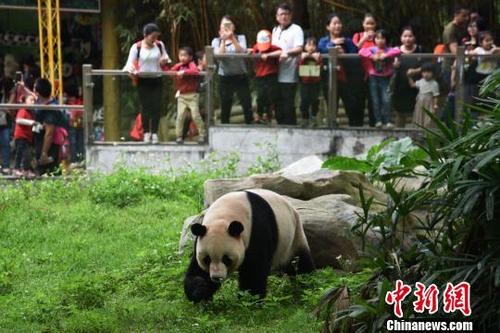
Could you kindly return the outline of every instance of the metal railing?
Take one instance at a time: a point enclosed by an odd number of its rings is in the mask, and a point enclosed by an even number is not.
[[[129,74],[121,70],[93,69],[91,65],[83,65],[83,106],[73,105],[53,105],[47,106],[19,104],[0,104],[0,109],[14,109],[25,108],[32,109],[83,110],[85,146],[96,144],[93,128],[94,100],[94,76],[128,76]],[[338,73],[337,68],[342,59],[354,59],[360,57],[356,54],[342,54],[335,48],[330,48],[328,54],[323,54],[322,57],[328,59],[328,83],[327,110],[326,115],[328,128],[332,129],[339,128],[338,117]],[[207,117],[205,124],[208,133],[208,127],[213,126],[214,112],[214,79],[217,60],[227,58],[258,58],[260,55],[245,53],[216,55],[213,48],[206,46],[205,51],[206,71],[200,73],[199,75],[204,77],[204,86],[206,87],[205,102]],[[464,103],[464,66],[467,56],[463,47],[459,47],[457,54],[441,54],[437,55],[424,53],[414,54],[401,54],[400,58],[439,59],[449,58],[456,59],[457,76],[456,105],[455,115],[458,122],[462,118]],[[141,73],[139,77],[147,77],[176,76],[175,72]],[[500,59],[498,55],[484,57],[494,57]]]

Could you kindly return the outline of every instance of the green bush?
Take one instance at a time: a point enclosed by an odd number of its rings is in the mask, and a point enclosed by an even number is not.
[[[437,285],[442,296],[448,282],[455,284],[465,281],[470,283],[471,289],[472,315],[465,319],[474,321],[474,330],[480,332],[495,332],[500,330],[500,229],[498,225],[500,218],[500,104],[498,83],[500,79],[499,69],[483,83],[483,105],[472,107],[479,115],[479,119],[473,120],[470,112],[466,112],[461,123],[444,124],[430,112],[426,113],[434,120],[435,128],[427,128],[425,140],[413,154],[403,144],[398,150],[407,154],[386,154],[384,160],[400,161],[401,166],[394,165],[389,168],[388,177],[373,177],[383,182],[389,197],[386,210],[375,214],[370,212],[371,198],[364,198],[360,191],[364,212],[355,228],[363,231],[370,227],[381,234],[383,240],[379,247],[366,250],[367,261],[377,271],[365,286],[361,296],[349,309],[339,312],[336,321],[327,327],[328,330],[367,332],[380,330],[392,309],[383,302],[387,291],[393,289],[395,280],[400,279],[412,286],[418,281],[428,286],[431,282]],[[395,190],[394,179],[402,175],[416,176],[412,169],[414,165],[423,165],[427,180],[420,189],[411,192]],[[396,230],[418,209],[421,213],[414,216],[415,228],[418,232],[412,246],[404,248],[395,236]],[[441,302],[439,311],[434,315],[413,313],[410,301],[404,301],[404,319],[423,318],[463,320],[458,314],[444,314]],[[385,163],[378,164],[368,157],[366,162],[372,169],[363,171],[372,173]]]

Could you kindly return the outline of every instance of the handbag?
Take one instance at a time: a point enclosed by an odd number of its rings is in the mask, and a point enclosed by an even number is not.
[[[6,126],[8,122],[7,121],[7,112],[2,110],[0,110],[0,126]]]
[[[136,117],[134,124],[129,134],[130,134],[131,138],[135,140],[136,141],[142,141],[144,137],[144,132],[142,124],[142,118],[140,112]]]

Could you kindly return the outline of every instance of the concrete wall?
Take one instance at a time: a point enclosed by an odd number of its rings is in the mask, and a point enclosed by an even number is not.
[[[388,131],[365,128],[332,130],[326,129],[305,129],[294,127],[280,127],[219,125],[209,129],[210,141],[208,146],[203,146],[192,144],[177,145],[173,144],[147,145],[136,143],[97,144],[87,148],[87,169],[91,172],[110,172],[114,167],[119,165],[134,168],[143,167],[155,172],[172,168],[180,168],[190,165],[194,166],[205,157],[208,152],[214,152],[218,156],[222,156],[231,152],[238,152],[241,159],[239,170],[243,172],[256,161],[257,156],[266,156],[266,143],[270,143],[275,147],[283,166],[287,165],[309,155],[316,155],[325,158],[330,155],[355,156],[366,152],[372,145],[376,144],[389,137],[401,138],[407,136],[415,136],[419,134],[414,130],[396,130]]]
[[[88,172],[100,172],[109,173],[115,168],[119,166],[130,168],[144,168],[149,170],[154,173],[170,170],[172,168],[184,168],[190,165],[195,165],[205,157],[207,147],[198,145],[178,145],[172,144],[148,145],[133,143],[124,143],[120,142],[115,144],[98,144],[88,147],[86,152],[87,166]]]
[[[220,155],[233,151],[239,152],[241,159],[240,167],[245,170],[256,161],[257,156],[265,154],[263,143],[268,142],[274,143],[283,166],[290,164],[304,157],[311,155],[317,155],[325,159],[328,155],[354,156],[367,152],[371,146],[391,137],[402,138],[408,136],[414,137],[419,134],[414,130],[395,130],[389,131],[366,128],[354,129],[339,129],[335,130],[323,129],[305,129],[293,127],[285,128],[279,128],[259,126],[246,127],[222,126],[210,127],[210,148]]]

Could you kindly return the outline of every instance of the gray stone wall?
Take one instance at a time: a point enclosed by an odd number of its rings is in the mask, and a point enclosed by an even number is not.
[[[388,131],[365,128],[357,129],[305,129],[293,127],[280,127],[219,125],[211,127],[209,131],[210,140],[207,146],[192,144],[177,145],[172,143],[155,145],[146,145],[139,143],[115,143],[97,144],[87,147],[87,169],[91,172],[97,171],[107,173],[111,172],[115,166],[124,166],[130,168],[144,168],[156,172],[173,168],[182,168],[189,165],[195,167],[197,163],[205,157],[208,152],[214,152],[218,157],[236,151],[241,157],[239,168],[242,173],[256,161],[257,156],[266,155],[266,143],[271,143],[278,153],[283,166],[290,164],[306,156],[315,155],[325,158],[330,155],[354,156],[365,153],[372,145],[376,144],[389,137],[401,138],[407,136],[415,137],[419,133],[414,130],[394,130]]]

